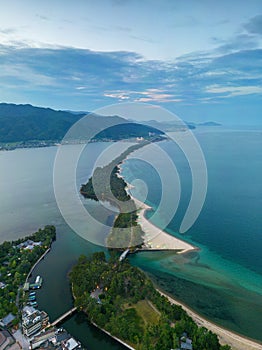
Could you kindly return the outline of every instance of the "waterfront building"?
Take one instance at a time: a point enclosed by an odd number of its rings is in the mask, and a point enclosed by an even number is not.
[[[61,344],[63,350],[72,350],[81,348],[81,347],[80,343],[75,340],[75,339],[71,337],[71,338],[66,341]]]
[[[37,348],[44,343],[55,337],[55,331],[56,330],[52,329],[51,330],[44,332],[36,336],[31,340],[30,345],[30,349],[35,349]]]
[[[36,310],[35,308],[29,306],[25,306],[23,310],[22,317],[22,328],[23,332],[27,337],[31,337],[34,334],[38,332],[42,329],[47,325],[49,320],[49,316],[43,311]]]
[[[35,349],[44,350],[44,349],[51,350],[74,350],[78,349],[79,350],[83,350],[82,346],[81,348],[81,343],[79,342],[70,335],[66,330],[62,329],[51,329],[51,330],[44,332],[41,333],[33,338],[30,343],[30,348],[31,350]]]

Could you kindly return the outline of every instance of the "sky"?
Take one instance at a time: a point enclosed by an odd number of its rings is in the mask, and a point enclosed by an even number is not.
[[[57,109],[80,111],[91,111],[114,103],[133,102],[149,103],[163,107],[187,121],[202,122],[211,120],[227,124],[262,124],[261,112],[262,84],[262,0],[256,0],[156,0],[101,0],[97,1],[81,0],[8,0],[0,0],[0,102],[29,104]]]

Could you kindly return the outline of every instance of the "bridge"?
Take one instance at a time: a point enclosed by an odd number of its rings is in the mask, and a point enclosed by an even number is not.
[[[69,316],[70,316],[78,309],[75,307],[71,309],[62,315],[53,322],[52,321],[51,326],[55,326],[61,322]]]

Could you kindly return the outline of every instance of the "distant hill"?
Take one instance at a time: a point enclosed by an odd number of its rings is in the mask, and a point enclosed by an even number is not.
[[[154,120],[148,120],[150,121],[146,121],[146,123],[147,125],[157,129],[162,130],[165,132],[170,131],[185,130],[186,128],[190,129],[194,129],[197,127],[191,123],[175,121],[169,120],[171,121],[161,121],[161,122]]]
[[[64,136],[71,126],[87,114],[83,113],[78,114],[74,112],[64,111],[58,111],[48,108],[35,107],[29,104],[21,105],[2,103],[0,105],[0,143],[7,143],[51,140],[58,141],[62,140]],[[160,131],[151,127],[131,122],[125,119],[117,116],[101,116],[90,113],[84,121],[84,128],[80,126],[77,135],[80,138],[85,138],[97,131],[101,131],[96,137],[96,139],[109,139],[116,140],[133,137],[147,137],[151,132],[157,135],[164,134]],[[122,124],[112,127],[115,123],[120,123]]]
[[[183,130],[186,128],[190,129],[194,129],[198,127],[202,127],[211,126],[209,127],[215,126],[219,126],[223,125],[213,121],[210,121],[199,123],[185,121],[183,122],[168,120],[170,121],[162,121],[160,122],[155,120],[151,120],[147,122],[146,123],[146,124],[155,128],[157,128],[166,132],[174,131]]]
[[[221,126],[222,124],[216,122],[210,121],[206,122],[197,124],[200,126]]]

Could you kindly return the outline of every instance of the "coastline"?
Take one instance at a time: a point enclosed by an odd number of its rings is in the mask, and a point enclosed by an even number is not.
[[[138,209],[138,217],[137,221],[140,225],[142,229],[145,234],[144,238],[143,247],[139,251],[154,250],[176,250],[178,254],[183,254],[191,251],[200,250],[194,246],[167,233],[149,221],[145,216],[146,211],[153,209],[146,204],[142,202],[130,195],[136,205]]]
[[[102,331],[109,336],[114,339],[118,342],[126,347],[126,348],[131,350],[135,350],[136,349],[130,346],[130,345],[126,343],[122,340],[111,334],[111,333],[100,327],[95,323],[93,322],[91,322],[92,324],[93,325],[98,328],[98,329]]]
[[[138,211],[138,215],[137,222],[141,227],[144,233],[143,244],[142,248],[137,249],[137,251],[146,251],[175,250],[179,254],[189,253],[187,252],[199,250],[199,248],[192,245],[176,237],[169,234],[158,227],[149,221],[145,216],[145,212],[153,209],[145,203],[140,201],[131,194],[131,190],[133,186],[126,181],[121,173],[122,172],[121,163],[118,166],[118,171],[117,175],[125,181],[127,185],[126,190],[130,197],[134,202],[136,206]]]
[[[29,281],[28,280],[36,267],[39,263],[42,259],[43,260],[46,255],[50,252],[51,249],[51,245],[40,257],[32,267],[29,272],[26,278],[25,283]]]
[[[136,251],[147,251],[176,250],[180,250],[176,253],[183,254],[192,251],[200,250],[198,248],[165,232],[150,222],[145,216],[146,211],[153,209],[150,206],[134,197],[131,194],[132,185],[128,183],[126,189],[131,198],[135,203],[138,210],[138,217],[137,221],[140,225],[145,234],[144,246]],[[164,296],[173,304],[180,305],[196,323],[199,327],[204,327],[211,331],[217,335],[221,344],[224,345],[229,344],[232,348],[232,350],[262,350],[262,344],[259,343],[251,339],[219,326],[200,315],[189,307],[157,288],[156,289],[159,293]],[[124,178],[122,174],[121,175],[122,169],[119,164],[119,171],[118,176]]]
[[[262,344],[227,329],[217,325],[208,320],[201,316],[197,313],[184,304],[172,297],[167,294],[158,288],[156,289],[159,293],[167,298],[170,302],[170,303],[178,305],[182,307],[187,313],[196,323],[199,327],[204,327],[211,331],[217,335],[221,344],[223,345],[227,344],[231,346],[233,350],[262,350]]]

